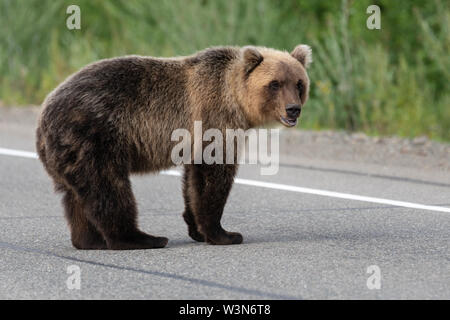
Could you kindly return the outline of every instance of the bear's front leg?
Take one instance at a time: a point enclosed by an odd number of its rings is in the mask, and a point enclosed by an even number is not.
[[[203,164],[199,165],[192,165],[188,179],[192,180],[187,184],[195,190],[189,190],[190,198],[190,203],[194,216],[198,231],[202,234],[208,243],[219,245],[240,244],[243,240],[242,234],[234,232],[228,232],[223,229],[220,222],[227,199],[232,186],[237,169],[237,165],[210,165]]]
[[[197,189],[201,189],[202,187],[197,188],[194,184],[195,180],[194,176],[193,165],[188,164],[184,166],[183,183],[183,194],[185,205],[185,209],[183,213],[183,217],[188,227],[188,233],[191,238],[196,241],[200,242],[204,242],[205,238],[203,234],[198,231],[198,226],[195,220],[193,205],[194,207],[193,200],[198,197],[196,195]]]

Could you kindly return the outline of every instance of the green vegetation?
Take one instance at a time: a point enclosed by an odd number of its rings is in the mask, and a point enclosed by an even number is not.
[[[47,93],[68,75],[86,64],[98,59],[128,54],[167,56],[189,54],[206,47],[217,45],[262,45],[290,51],[297,43],[307,43],[313,47],[314,62],[310,70],[312,85],[311,99],[303,118],[303,127],[316,128],[338,128],[364,131],[370,134],[413,136],[426,135],[435,139],[450,140],[450,5],[448,1],[430,0],[404,1],[374,0],[340,1],[274,0],[141,0],[114,1],[84,0],[59,1],[43,0],[0,0],[0,99],[3,104],[40,104]],[[81,7],[81,30],[67,30],[66,25],[66,7],[75,3]],[[381,6],[381,30],[367,30],[366,25],[366,9],[371,3]]]

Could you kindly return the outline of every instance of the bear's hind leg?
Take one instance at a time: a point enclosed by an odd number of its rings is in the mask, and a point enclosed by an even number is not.
[[[78,196],[71,190],[66,190],[63,199],[63,203],[65,211],[65,215],[68,221],[71,232],[71,240],[74,247],[78,249],[91,250],[107,249],[106,243],[103,237],[88,220],[83,210],[83,206]]]
[[[131,184],[128,177],[116,175],[111,171],[106,174],[96,177],[91,176],[92,182],[90,185],[95,187],[88,188],[87,194],[85,195],[88,218],[97,229],[100,230],[106,241],[108,249],[117,250],[147,249],[154,248],[161,248],[166,246],[168,239],[164,237],[157,237],[146,234],[138,229],[136,220],[137,214],[137,210],[135,200],[131,188]]]
[[[191,238],[196,241],[201,242],[205,241],[204,235],[199,232],[197,224],[193,213],[192,208],[194,197],[192,193],[196,191],[194,186],[191,185],[193,180],[192,176],[193,172],[192,165],[184,165],[183,184],[183,194],[185,205],[185,209],[183,215],[184,220],[188,226],[188,233]],[[199,188],[203,188],[200,185]]]
[[[203,164],[201,165],[193,165],[192,169],[193,171],[191,178],[191,185],[195,186],[196,190],[193,194],[195,197],[192,202],[193,211],[199,231],[204,235],[207,242],[211,244],[221,245],[238,244],[242,243],[243,239],[241,233],[229,232],[223,229],[220,222],[226,202],[234,180],[237,166],[233,165],[209,165]]]

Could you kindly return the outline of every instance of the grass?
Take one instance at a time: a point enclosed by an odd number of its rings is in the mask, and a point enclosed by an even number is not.
[[[245,0],[190,0],[120,1],[80,0],[76,1],[22,0],[0,0],[0,102],[7,105],[40,104],[47,93],[70,74],[86,64],[102,58],[130,54],[161,56],[185,55],[213,45],[262,45],[290,51],[297,43],[309,43],[313,48],[314,62],[310,70],[312,85],[311,98],[303,120],[304,126],[317,129],[327,128],[366,132],[370,134],[410,136],[425,135],[434,139],[450,141],[450,9],[448,3],[440,0],[404,2],[357,0],[328,1],[270,0],[249,1]],[[368,15],[364,12],[372,2],[381,6],[382,30],[368,30],[365,25]],[[81,30],[68,30],[65,25],[67,17],[66,9],[72,3],[81,7]]]

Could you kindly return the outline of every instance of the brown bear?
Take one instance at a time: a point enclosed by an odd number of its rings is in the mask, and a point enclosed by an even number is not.
[[[190,56],[173,58],[158,58],[139,56],[128,56],[102,60],[86,66],[63,82],[45,99],[37,130],[37,150],[46,170],[54,181],[56,191],[64,192],[63,204],[71,232],[72,245],[79,249],[136,249],[159,248],[166,246],[168,238],[148,235],[137,228],[137,207],[132,191],[129,176],[134,173],[156,172],[173,166],[171,151],[176,142],[171,141],[171,133],[178,128],[192,129],[194,121],[202,121],[203,129],[216,128],[248,129],[273,121],[279,121],[287,127],[295,126],[302,107],[308,98],[309,84],[306,68],[311,61],[311,49],[305,45],[299,45],[290,53],[262,47],[217,47],[204,50]],[[219,222],[237,170],[237,164],[185,164],[183,182],[185,209],[183,216],[192,239],[213,244],[240,244],[243,240],[241,234],[225,231]]]

